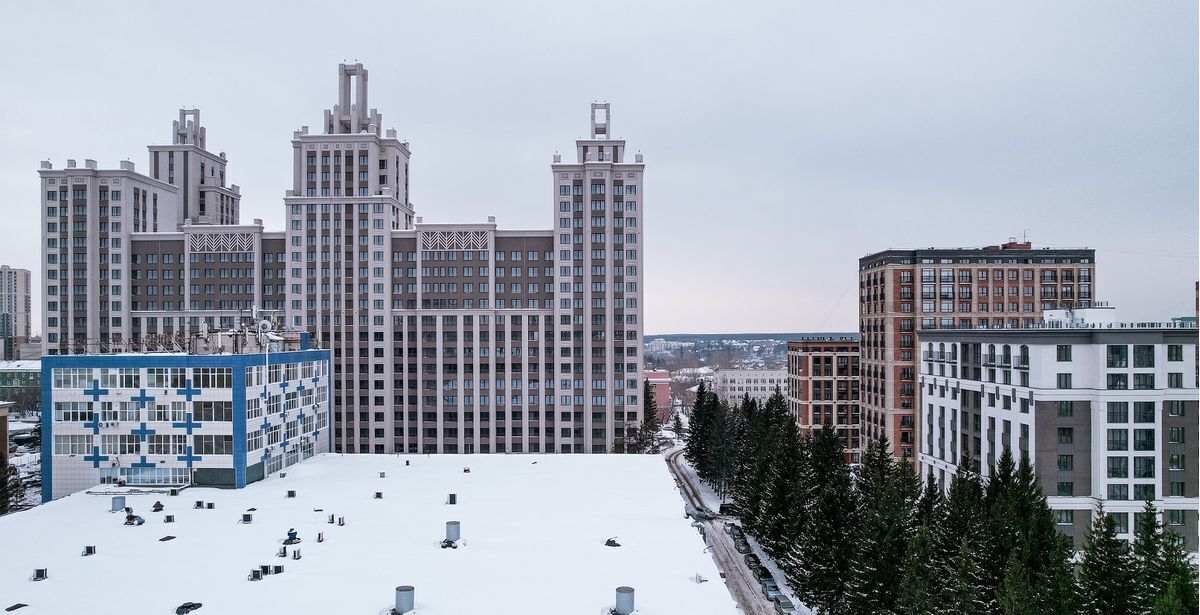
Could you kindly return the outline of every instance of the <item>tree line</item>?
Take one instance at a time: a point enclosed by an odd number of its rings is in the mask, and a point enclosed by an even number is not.
[[[684,456],[717,495],[736,504],[744,530],[773,558],[800,599],[821,614],[947,614],[1138,614],[1169,615],[1197,613],[1196,568],[1189,561],[1181,536],[1162,525],[1151,501],[1137,517],[1134,546],[1117,537],[1114,522],[1099,506],[1082,552],[1076,554],[1069,536],[1061,533],[1026,454],[1018,461],[1005,449],[985,482],[965,458],[945,494],[931,479],[922,483],[910,465],[895,461],[885,440],[869,444],[860,464],[852,471],[840,436],[828,423],[810,434],[800,432],[779,390],[763,405],[747,397],[731,407],[701,385],[691,415]]]

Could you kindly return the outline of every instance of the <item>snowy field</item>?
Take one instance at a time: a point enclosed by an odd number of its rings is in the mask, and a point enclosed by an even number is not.
[[[324,455],[289,468],[284,479],[276,475],[240,491],[189,487],[178,498],[160,494],[127,496],[127,502],[147,523],[124,527],[122,514],[109,513],[111,497],[77,494],[0,519],[4,548],[0,563],[0,611],[18,602],[30,605],[17,613],[168,614],[187,601],[204,604],[196,615],[284,612],[314,614],[382,614],[391,608],[396,585],[414,585],[418,614],[558,615],[607,613],[618,585],[634,587],[638,615],[731,615],[735,606],[698,534],[682,514],[683,505],[662,457],[655,455],[480,455],[420,456]],[[288,528],[299,531],[301,560],[276,557]],[[460,548],[440,549],[447,520],[461,521]],[[256,582],[246,580],[252,567],[283,564],[285,571]],[[34,568],[48,568],[48,580],[31,582]],[[215,503],[215,509],[193,510],[196,499]],[[253,507],[253,523],[239,524],[242,513]],[[97,555],[81,558],[84,545],[96,545]],[[155,499],[167,505],[163,514],[149,511]],[[345,526],[327,524],[329,514],[345,518]],[[457,494],[457,505],[446,505],[449,492]],[[176,523],[164,524],[164,514],[175,514]],[[623,546],[603,546],[612,536]],[[697,573],[713,582],[695,583]]]

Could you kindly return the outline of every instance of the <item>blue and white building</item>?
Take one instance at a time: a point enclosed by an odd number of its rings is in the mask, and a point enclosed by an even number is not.
[[[330,406],[330,351],[302,349],[306,343],[254,345],[254,334],[236,333],[223,338],[235,352],[226,355],[219,335],[217,345],[205,344],[205,353],[134,353],[110,355],[47,356],[42,363],[42,498],[44,502],[102,484],[161,486],[199,485],[238,488],[295,463],[331,449]]]

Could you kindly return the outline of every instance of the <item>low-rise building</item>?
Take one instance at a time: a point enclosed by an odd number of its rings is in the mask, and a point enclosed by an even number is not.
[[[1198,330],[1193,323],[1123,323],[1113,321],[1108,310],[1048,311],[1045,324],[1013,329],[924,329],[919,332],[920,358],[919,460],[921,475],[946,487],[967,453],[985,478],[1006,447],[1018,458],[1028,454],[1050,507],[1056,511],[1060,529],[1073,537],[1076,548],[1082,547],[1097,502],[1114,518],[1119,536],[1131,538],[1145,501],[1152,500],[1168,526],[1184,535],[1189,551],[1197,550],[1198,467],[1197,380],[1195,369]]]
[[[787,392],[787,369],[717,369],[715,373],[713,389],[720,399],[732,405],[739,403],[746,395],[760,403],[765,403],[778,388],[785,396]]]
[[[135,485],[202,485],[240,488],[278,470],[331,448],[330,385],[330,351],[306,349],[307,335],[296,333],[275,334],[266,328],[228,333],[201,332],[189,340],[189,352],[44,356],[42,363],[42,501],[47,501],[103,483]]]
[[[855,464],[861,459],[862,441],[860,435],[860,400],[859,335],[814,336],[788,342],[787,359],[787,387],[788,409],[802,430],[808,432],[831,423],[838,432],[846,449],[847,461]]]
[[[649,383],[654,396],[659,423],[665,425],[670,419],[672,412],[672,403],[670,391],[671,373],[666,370],[649,370],[644,370],[644,377]]]

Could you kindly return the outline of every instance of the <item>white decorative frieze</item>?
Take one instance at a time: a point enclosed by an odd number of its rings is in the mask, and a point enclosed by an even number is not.
[[[189,251],[194,252],[254,252],[254,233],[197,233],[189,234]]]
[[[421,250],[488,250],[488,232],[475,230],[469,231],[421,231]]]

